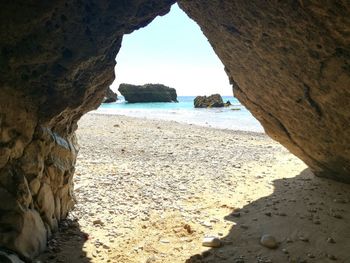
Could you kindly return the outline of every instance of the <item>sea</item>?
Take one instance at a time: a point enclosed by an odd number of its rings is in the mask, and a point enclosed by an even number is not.
[[[114,103],[104,103],[93,113],[104,114],[122,115],[150,119],[175,121],[177,122],[197,125],[222,129],[259,132],[265,132],[260,124],[243,105],[241,105],[237,99],[232,96],[222,96],[225,103],[228,99],[231,102],[232,106],[221,108],[194,108],[193,101],[196,96],[177,96],[178,103],[127,103],[122,96],[118,96],[118,101]]]

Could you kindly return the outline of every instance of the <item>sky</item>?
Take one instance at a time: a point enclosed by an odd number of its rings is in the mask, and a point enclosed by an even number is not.
[[[158,83],[175,88],[179,96],[194,95],[210,95],[216,93],[223,95],[232,95],[232,90],[223,65],[215,53],[198,25],[192,20],[175,4],[167,15],[155,19],[147,26],[123,37],[122,46],[116,58],[117,64],[115,69],[116,79],[111,86],[112,90],[117,91],[120,83],[126,83],[140,85],[148,83]]]

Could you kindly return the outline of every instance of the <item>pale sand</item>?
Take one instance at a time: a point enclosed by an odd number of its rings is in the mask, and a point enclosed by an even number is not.
[[[73,221],[64,223],[62,230],[50,244],[50,250],[39,259],[49,262],[148,262],[267,262],[350,262],[350,186],[314,177],[303,163],[278,144],[262,134],[220,130],[164,121],[156,121],[126,117],[87,114],[79,123],[78,136],[81,147],[76,167],[75,182],[77,205],[70,217],[78,218],[79,228]],[[202,246],[202,239],[207,235],[214,235],[221,238],[223,247],[210,249]],[[278,249],[267,249],[258,242],[263,234],[273,235],[279,243]]]

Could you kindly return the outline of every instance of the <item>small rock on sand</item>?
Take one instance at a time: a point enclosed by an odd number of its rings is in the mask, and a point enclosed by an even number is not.
[[[260,241],[261,245],[262,245],[268,248],[273,249],[277,248],[278,246],[278,244],[276,240],[272,235],[266,234],[262,236]]]
[[[203,240],[202,245],[206,247],[215,247],[213,248],[219,247],[223,244],[222,243],[220,239],[216,237],[205,237]]]
[[[93,225],[103,225],[103,223],[101,219],[97,219],[93,221]]]

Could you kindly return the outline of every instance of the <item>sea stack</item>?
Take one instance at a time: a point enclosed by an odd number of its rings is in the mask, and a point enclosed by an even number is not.
[[[103,101],[103,103],[109,103],[116,102],[118,99],[117,94],[114,92],[108,87],[104,98]]]
[[[119,91],[129,103],[146,102],[177,102],[177,94],[175,89],[166,86],[161,84],[147,84],[139,86],[140,85],[124,84],[125,83],[119,85]]]
[[[230,106],[231,104],[228,100],[227,103],[224,103],[222,98],[220,94],[214,94],[207,97],[208,96],[197,96],[194,100],[194,107],[197,108],[206,108],[219,107],[223,107]]]

